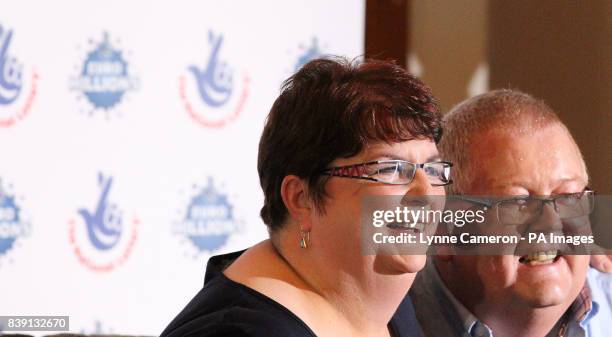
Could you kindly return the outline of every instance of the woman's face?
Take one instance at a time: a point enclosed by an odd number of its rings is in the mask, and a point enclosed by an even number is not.
[[[327,197],[324,202],[325,214],[319,214],[313,211],[312,218],[311,237],[313,249],[320,249],[321,257],[329,259],[328,263],[335,263],[337,268],[348,273],[375,273],[392,275],[408,273],[415,273],[424,267],[426,260],[426,255],[365,255],[361,249],[361,211],[364,198],[372,195],[419,196],[444,195],[444,186],[432,186],[423,169],[418,169],[411,183],[407,185],[392,185],[366,180],[332,176],[326,183]],[[430,140],[412,140],[404,142],[389,144],[383,142],[367,145],[358,155],[348,158],[340,158],[331,163],[330,167],[350,165],[380,160],[393,160],[398,159],[416,163],[432,162],[440,160],[435,143]]]

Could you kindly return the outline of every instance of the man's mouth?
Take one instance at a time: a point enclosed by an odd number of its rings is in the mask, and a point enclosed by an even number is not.
[[[551,250],[547,251],[539,252],[520,257],[519,261],[520,263],[533,266],[540,265],[550,264],[556,262],[559,258],[561,256],[559,250]]]

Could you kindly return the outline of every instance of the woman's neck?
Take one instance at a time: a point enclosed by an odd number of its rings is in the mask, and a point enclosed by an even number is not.
[[[307,289],[308,298],[314,304],[313,308],[328,307],[329,315],[335,316],[337,320],[343,321],[355,331],[364,336],[388,336],[387,326],[393,315],[406,295],[414,279],[415,274],[393,275],[386,275],[374,272],[375,256],[361,256],[367,263],[357,263],[353,269],[345,263],[336,261],[327,254],[320,252],[315,249],[302,249],[295,245],[273,245],[269,243],[271,247],[297,278],[303,287]],[[331,324],[337,325],[338,321]]]
[[[306,249],[286,249],[281,246],[277,248],[270,240],[266,240],[249,249],[223,272],[231,280],[245,285],[263,294],[284,306],[302,320],[318,335],[389,336],[388,324],[407,292],[414,278],[414,273],[403,276],[374,274],[371,269],[358,272],[339,267],[328,259],[320,260],[308,255],[315,253]]]

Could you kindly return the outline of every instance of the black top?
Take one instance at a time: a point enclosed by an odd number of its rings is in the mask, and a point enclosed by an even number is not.
[[[315,333],[299,318],[284,306],[255,290],[231,280],[221,272],[245,251],[241,251],[223,255],[214,256],[209,259],[206,272],[204,286],[162,333],[161,337],[269,337],[316,337]],[[389,324],[393,337],[420,337],[419,329],[412,304],[408,295],[401,303]]]

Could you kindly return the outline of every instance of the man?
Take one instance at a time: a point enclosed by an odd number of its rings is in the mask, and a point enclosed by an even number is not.
[[[434,257],[416,278],[411,294],[424,335],[428,337],[508,337],[581,336],[594,337],[611,336],[612,316],[612,277],[589,268],[589,256],[561,255],[559,251],[545,251],[529,255],[465,256],[453,255]],[[470,99],[458,105],[445,116],[445,131],[439,146],[442,157],[454,163],[454,182],[448,194],[491,196],[545,196],[584,195],[588,180],[585,164],[578,148],[566,127],[546,104],[526,94],[510,90],[497,90]],[[542,202],[538,219],[526,225],[531,227],[535,223],[561,223],[559,214],[551,204]]]

